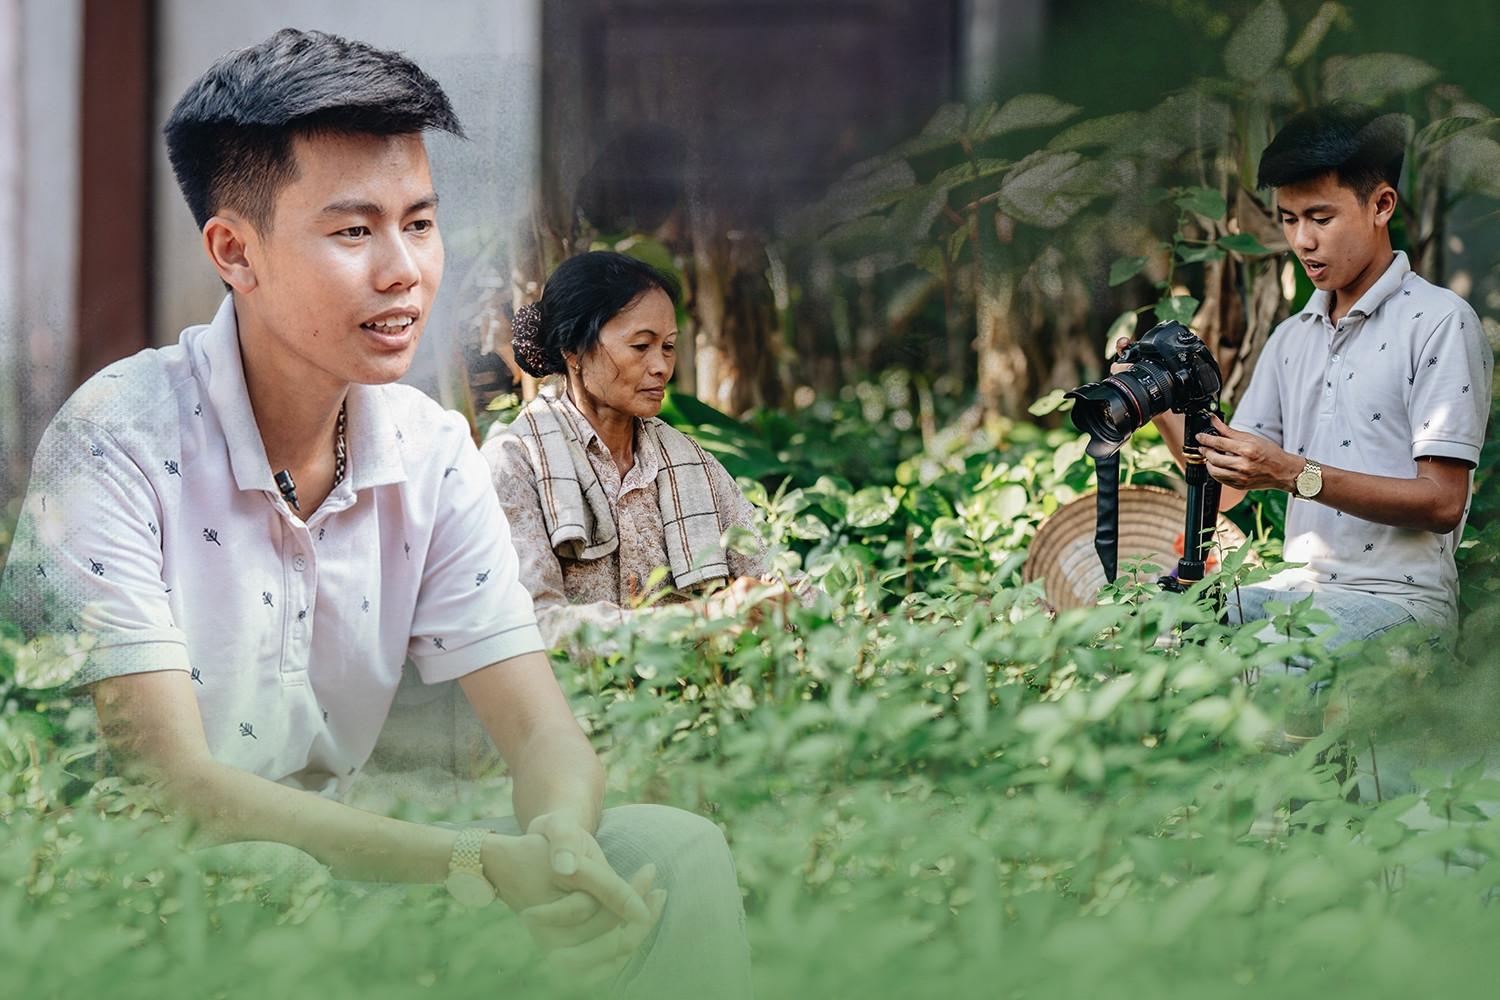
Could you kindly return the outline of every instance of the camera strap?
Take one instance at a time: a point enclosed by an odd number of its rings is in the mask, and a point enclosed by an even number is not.
[[[1107,582],[1113,582],[1117,576],[1119,455],[1117,450],[1104,458],[1096,458],[1095,463],[1098,487],[1096,497],[1096,527],[1094,539],[1094,547],[1102,565]]]

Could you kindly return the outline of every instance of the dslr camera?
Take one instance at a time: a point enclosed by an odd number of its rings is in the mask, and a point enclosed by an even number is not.
[[[1075,400],[1071,418],[1077,428],[1091,436],[1086,452],[1096,460],[1112,457],[1141,425],[1167,410],[1186,413],[1211,408],[1223,382],[1219,367],[1207,346],[1184,325],[1171,321],[1156,325],[1109,360],[1109,364],[1130,363],[1134,367],[1093,383],[1087,383],[1064,395]]]

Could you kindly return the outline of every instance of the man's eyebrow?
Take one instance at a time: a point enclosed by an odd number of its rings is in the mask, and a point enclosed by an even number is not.
[[[1332,211],[1335,207],[1331,204],[1318,204],[1304,207],[1300,212],[1296,212],[1284,207],[1279,208],[1280,213],[1286,215],[1308,215],[1316,213],[1326,213]]]
[[[350,199],[328,203],[318,214],[322,216],[340,216],[349,215],[378,216],[384,214],[383,206],[373,202]],[[407,215],[426,210],[435,209],[438,203],[438,196],[434,193],[417,200],[407,206],[403,214]]]

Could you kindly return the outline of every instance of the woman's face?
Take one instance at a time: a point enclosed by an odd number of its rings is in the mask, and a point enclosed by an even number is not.
[[[675,344],[678,334],[675,309],[666,293],[653,287],[602,326],[597,342],[581,356],[570,352],[564,355],[569,368],[568,382],[581,409],[607,418],[611,413],[633,417],[648,418],[658,415],[675,365]]]

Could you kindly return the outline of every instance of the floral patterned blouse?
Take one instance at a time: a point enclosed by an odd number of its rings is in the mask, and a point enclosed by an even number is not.
[[[562,411],[573,428],[604,488],[618,530],[619,548],[605,557],[588,561],[561,558],[550,546],[543,518],[535,471],[520,436],[509,430],[497,432],[484,444],[483,453],[490,464],[498,496],[508,521],[519,560],[519,578],[532,596],[544,641],[552,648],[571,648],[570,640],[585,621],[610,631],[632,617],[631,605],[646,595],[652,573],[669,562],[657,488],[660,455],[637,419],[634,464],[622,477],[606,445],[566,393],[561,393]],[[736,526],[754,530],[759,517],[725,468],[711,456],[707,469],[722,532]],[[758,552],[748,555],[727,549],[731,581],[740,576],[763,577],[769,569],[763,544]],[[690,595],[669,590],[658,603],[684,602]],[[670,573],[660,586],[671,588]]]

